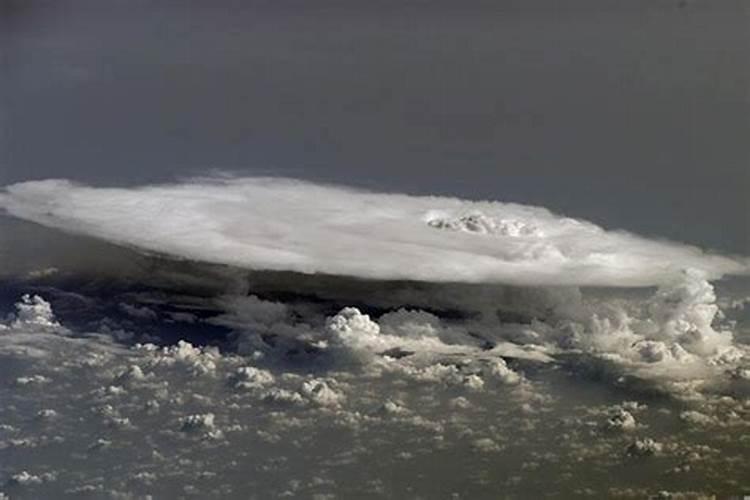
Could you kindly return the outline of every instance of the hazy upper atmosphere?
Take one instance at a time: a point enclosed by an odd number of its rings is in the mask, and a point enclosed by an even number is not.
[[[701,0],[481,1],[66,1],[0,0],[0,500],[20,498],[409,498],[725,498],[750,494],[750,8],[745,1]]]
[[[445,1],[237,1],[201,2],[4,0],[1,5],[3,132],[0,184],[52,177],[115,185],[161,181],[217,168],[237,172],[325,180],[395,191],[537,204],[613,228],[623,228],[732,252],[750,253],[747,194],[750,126],[750,38],[748,5],[745,1],[639,0],[451,2]]]

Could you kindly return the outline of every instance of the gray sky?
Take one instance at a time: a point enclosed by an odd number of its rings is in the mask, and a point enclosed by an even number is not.
[[[681,240],[728,252],[750,253],[750,145],[750,15],[746,1],[538,1],[284,1],[253,2],[53,1],[3,0],[1,13],[3,138],[0,160],[0,184],[47,177],[65,177],[106,186],[167,180],[216,168],[251,174],[282,175],[416,193],[435,193],[537,204],[604,225]]]

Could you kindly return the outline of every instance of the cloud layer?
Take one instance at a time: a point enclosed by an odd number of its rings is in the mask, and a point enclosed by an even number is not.
[[[678,491],[672,498],[704,498],[747,490],[747,432],[750,422],[747,382],[727,373],[727,365],[716,366],[714,375],[732,380],[734,386],[677,400],[631,390],[615,390],[630,369],[646,363],[669,372],[701,361],[693,358],[638,361],[638,347],[625,351],[646,330],[657,343],[724,336],[706,326],[713,314],[713,290],[698,279],[687,275],[682,282],[660,290],[649,303],[652,316],[662,322],[652,328],[633,317],[618,324],[603,317],[591,319],[592,332],[579,331],[569,353],[588,353],[621,362],[625,372],[613,373],[614,387],[590,382],[608,380],[602,366],[592,363],[593,380],[569,375],[557,364],[505,359],[495,349],[484,350],[460,343],[463,327],[420,311],[396,311],[374,317],[346,307],[316,327],[304,328],[287,306],[250,297],[226,299],[227,314],[217,319],[245,336],[260,334],[274,340],[249,355],[183,341],[170,345],[116,343],[112,332],[75,330],[39,295],[23,295],[8,318],[0,320],[0,488],[12,498],[122,498],[223,497],[387,498],[438,497],[447,490],[462,498],[488,498],[506,494],[521,498],[537,498],[550,491],[564,497],[648,498],[663,490]],[[298,352],[296,361],[284,355],[283,327],[314,335],[320,350],[335,354],[330,365],[314,361],[322,352]],[[395,347],[418,351],[407,357],[375,354]],[[540,484],[539,471],[549,472],[553,480]],[[702,378],[685,387],[701,389]],[[593,362],[593,357],[580,357],[580,364]]]
[[[674,243],[653,241],[552,214],[542,208],[441,198],[369,193],[280,179],[224,179],[130,189],[100,189],[53,180],[12,185],[0,193],[0,207],[23,219],[143,250],[141,255],[105,244],[123,275],[42,268],[3,282],[4,301],[17,300],[0,327],[0,402],[0,456],[0,498],[95,495],[123,498],[180,496],[435,497],[452,490],[462,497],[538,497],[553,491],[563,496],[642,497],[695,484],[721,494],[734,493],[747,475],[745,438],[750,420],[750,334],[742,315],[748,303],[746,289],[726,294],[707,280],[743,270],[743,263]],[[587,285],[658,285],[654,290],[577,287]],[[538,490],[540,469],[559,480]]]
[[[133,188],[96,188],[77,185],[65,180],[34,181],[7,186],[0,195],[0,207],[12,215],[58,229],[180,258],[256,269],[352,276],[369,279],[543,285],[648,286],[669,281],[685,269],[696,269],[708,278],[747,273],[747,263],[733,258],[707,254],[695,247],[645,238],[619,231],[607,231],[589,222],[555,215],[544,208],[496,202],[477,202],[450,198],[374,193],[287,179],[263,178],[195,179],[184,183]]]

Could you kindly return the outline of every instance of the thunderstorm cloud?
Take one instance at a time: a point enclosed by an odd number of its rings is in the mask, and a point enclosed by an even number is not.
[[[25,182],[6,187],[0,196],[0,206],[11,215],[51,227],[175,257],[253,269],[350,276],[370,279],[539,285],[643,286],[661,284],[686,269],[696,269],[710,278],[747,272],[746,260],[705,253],[696,247],[642,237],[622,231],[609,231],[586,221],[561,216],[539,207],[488,201],[469,201],[452,198],[368,192],[289,179],[266,178],[194,179],[182,183],[129,188],[102,188],[82,186],[63,180]]]

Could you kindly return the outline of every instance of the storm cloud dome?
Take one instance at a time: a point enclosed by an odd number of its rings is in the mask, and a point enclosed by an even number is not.
[[[7,186],[0,196],[0,206],[12,215],[44,225],[179,258],[256,269],[352,276],[370,279],[544,285],[648,286],[661,284],[686,269],[694,269],[711,278],[747,272],[747,265],[740,260],[706,253],[693,246],[653,240],[620,231],[609,231],[586,221],[561,216],[539,207],[488,201],[468,201],[455,198],[369,192],[284,178],[198,178],[180,183],[127,188],[100,188],[78,185],[65,180],[32,181]]]

